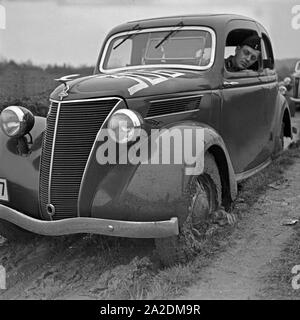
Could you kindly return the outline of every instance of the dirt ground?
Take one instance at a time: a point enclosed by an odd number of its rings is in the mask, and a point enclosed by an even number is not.
[[[241,227],[236,230],[232,236],[236,241],[229,249],[224,252],[207,268],[203,269],[200,276],[201,280],[195,285],[189,289],[186,295],[180,297],[180,299],[244,299],[260,299],[262,290],[264,292],[265,283],[261,281],[267,273],[272,272],[271,268],[273,260],[277,259],[280,255],[285,246],[297,230],[294,225],[284,225],[290,219],[300,219],[300,158],[298,161],[285,172],[285,179],[283,183],[270,185],[266,193],[261,196],[256,204],[251,208],[250,216]],[[275,298],[266,291],[263,298],[270,299]],[[300,264],[300,255],[297,260],[290,262],[294,265]]]
[[[6,290],[0,290],[0,300],[11,299],[144,299],[143,290],[139,284],[144,283],[145,287],[155,281],[160,268],[152,258],[154,246],[153,240],[129,239],[84,235],[75,235],[53,238],[41,237],[22,243],[11,243],[0,237],[0,264],[7,268]],[[279,280],[271,277],[280,260],[283,251],[299,230],[300,221],[294,225],[286,225],[287,219],[300,219],[300,158],[296,158],[295,163],[287,169],[279,183],[272,183],[250,209],[230,236],[232,243],[201,268],[196,283],[177,299],[274,299],[278,297],[278,291],[287,292],[280,289],[280,285],[289,286],[291,277],[290,269],[283,270],[285,283],[278,282],[277,292],[268,289],[268,280]],[[290,266],[300,264],[300,257],[294,254],[287,257]],[[280,295],[281,299],[290,298],[290,293]],[[170,269],[172,275],[177,269]],[[243,206],[242,202],[237,205]]]

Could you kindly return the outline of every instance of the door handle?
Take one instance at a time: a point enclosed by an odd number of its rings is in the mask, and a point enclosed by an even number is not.
[[[223,84],[226,88],[227,87],[234,86],[239,84],[240,83],[235,81],[227,82],[229,81],[224,81]]]

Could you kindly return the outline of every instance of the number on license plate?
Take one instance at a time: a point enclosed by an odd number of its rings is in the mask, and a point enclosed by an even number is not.
[[[8,196],[7,185],[7,181],[4,179],[0,179],[0,200],[7,201],[8,201]]]

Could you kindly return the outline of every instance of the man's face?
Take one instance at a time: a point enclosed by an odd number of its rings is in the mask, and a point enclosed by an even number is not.
[[[245,69],[247,69],[257,61],[260,53],[260,51],[252,48],[249,46],[245,45],[241,47],[238,46],[236,49],[235,61],[236,67],[237,67],[242,70]]]

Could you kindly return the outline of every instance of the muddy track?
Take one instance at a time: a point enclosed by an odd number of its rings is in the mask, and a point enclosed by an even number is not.
[[[0,299],[86,299],[114,298],[113,288],[118,288],[118,281],[123,281],[125,276],[138,270],[142,272],[143,257],[149,257],[153,249],[153,240],[133,240],[85,235],[76,235],[53,238],[40,237],[22,244],[4,242],[0,248],[0,263],[6,268],[7,276],[7,290],[0,292]],[[122,295],[126,297],[126,292]]]
[[[292,226],[284,225],[284,222],[291,218],[300,219],[300,159],[284,173],[284,177],[280,184],[272,184],[266,192],[259,199],[256,204],[252,207],[240,226],[234,232],[231,236],[233,240],[233,244],[207,267],[202,269],[199,282],[190,288],[187,293],[178,299],[228,299],[232,300],[237,299],[260,299],[265,286],[262,280],[270,270],[273,260],[278,259],[287,242],[291,238],[298,228]],[[265,292],[263,298],[270,299],[274,298],[271,293]],[[297,264],[298,260],[293,263]]]

